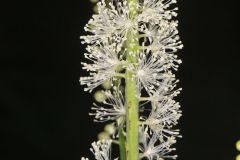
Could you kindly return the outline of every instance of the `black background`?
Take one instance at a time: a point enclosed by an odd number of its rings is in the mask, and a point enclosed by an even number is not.
[[[96,134],[102,130],[102,125],[94,123],[88,115],[92,101],[92,95],[84,92],[78,81],[82,72],[80,62],[83,58],[84,48],[80,43],[79,36],[83,34],[83,28],[92,14],[92,4],[86,0],[57,0],[25,1],[14,0],[0,2],[0,40],[0,68],[1,126],[0,159],[5,160],[21,159],[30,160],[79,160],[81,156],[91,156],[89,149],[91,142],[96,140]],[[240,107],[239,44],[239,21],[237,0],[179,0],[178,4],[179,8],[180,34],[185,47],[179,54],[184,62],[181,66],[177,76],[181,79],[180,85],[184,89],[179,99],[182,105],[183,115],[179,126],[184,137],[178,141],[177,150],[180,159],[187,160],[233,160],[237,154],[235,143],[240,137]]]

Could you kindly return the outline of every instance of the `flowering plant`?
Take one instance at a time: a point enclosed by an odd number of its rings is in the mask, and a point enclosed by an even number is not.
[[[83,69],[89,72],[89,76],[80,78],[80,83],[85,86],[85,91],[91,92],[103,85],[104,90],[95,92],[95,97],[98,103],[94,103],[90,115],[94,116],[96,122],[106,122],[110,121],[111,124],[106,127],[107,136],[100,136],[99,142],[93,142],[91,150],[94,154],[97,160],[106,160],[111,159],[111,144],[115,144],[119,145],[121,160],[136,160],[146,158],[150,160],[161,160],[169,158],[176,159],[177,155],[172,155],[171,151],[175,150],[172,146],[176,141],[176,137],[180,137],[179,130],[175,128],[181,115],[180,104],[173,99],[180,93],[181,88],[175,89],[178,82],[173,72],[177,70],[181,61],[175,53],[183,47],[179,37],[177,28],[178,22],[175,18],[177,14],[178,7],[171,7],[177,0],[112,0],[107,3],[103,0],[97,3],[98,13],[92,17],[84,28],[89,34],[85,36],[81,36],[82,42],[87,44],[87,51],[84,55],[88,62],[82,62]],[[88,158],[82,158],[83,160]]]

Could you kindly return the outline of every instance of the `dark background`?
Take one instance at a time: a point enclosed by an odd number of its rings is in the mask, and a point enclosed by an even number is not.
[[[0,2],[0,72],[0,95],[1,99],[0,104],[1,108],[0,115],[1,126],[0,155],[1,160],[23,159],[28,160],[80,160],[80,156],[87,156],[91,155],[89,148],[92,141],[96,140],[96,134],[102,130],[101,124],[92,123],[92,117],[87,116],[93,99],[91,94],[83,92],[83,88],[79,84],[78,80],[82,72],[80,62],[83,58],[84,48],[80,43],[79,36],[83,34],[83,28],[92,14],[92,4],[86,0],[57,0],[25,1],[13,0]],[[181,160],[233,160],[237,154],[235,143],[240,137],[240,108],[239,43],[239,21],[237,0],[179,0],[179,5],[180,34],[185,47],[180,53],[184,62],[177,75],[181,80],[180,84],[184,89],[179,99],[182,105],[183,115],[179,126],[184,137],[178,141],[177,152]]]

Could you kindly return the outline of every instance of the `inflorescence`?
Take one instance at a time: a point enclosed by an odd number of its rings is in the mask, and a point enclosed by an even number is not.
[[[175,128],[181,115],[180,104],[173,99],[180,93],[181,88],[175,89],[178,82],[174,74],[178,67],[182,62],[175,53],[184,47],[178,35],[178,22],[176,18],[178,7],[171,7],[177,0],[139,0],[138,4],[129,3],[129,0],[112,0],[106,4],[105,0],[102,0],[97,3],[98,13],[92,16],[84,29],[90,34],[81,37],[83,44],[87,44],[87,53],[84,54],[87,62],[82,62],[83,70],[89,71],[89,76],[80,78],[81,85],[85,85],[84,90],[90,92],[103,86],[104,90],[100,92],[100,99],[98,99],[98,103],[94,103],[90,115],[94,116],[96,122],[111,122],[116,129],[109,138],[100,140],[97,142],[92,143],[92,151],[97,160],[111,160],[111,146],[112,142],[117,140],[121,131],[125,136],[126,130],[126,115],[127,109],[125,100],[126,96],[124,86],[127,79],[125,70],[132,71],[134,75],[131,80],[137,83],[138,92],[136,96],[139,102],[139,159],[146,158],[150,160],[162,160],[170,158],[176,159],[177,155],[173,155],[172,151],[176,150],[172,146],[176,141],[176,137],[180,137],[179,130]],[[138,41],[139,45],[137,53],[128,52],[126,48],[126,43],[134,43],[134,39]],[[135,55],[136,63],[129,63],[127,59],[127,54]],[[137,8],[137,12],[132,17],[131,11],[133,7]],[[88,158],[82,158],[82,160],[88,160]],[[126,40],[131,38],[131,42]]]

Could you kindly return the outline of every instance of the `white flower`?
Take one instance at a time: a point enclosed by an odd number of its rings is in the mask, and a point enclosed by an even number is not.
[[[142,123],[149,126],[151,130],[152,131],[159,135],[162,141],[164,138],[168,138],[172,136],[177,137],[181,137],[179,134],[179,130],[175,130],[171,128],[178,124],[178,121],[181,116],[182,116],[182,112],[181,112],[179,103],[167,97],[164,97],[160,102],[153,104],[151,112],[148,117],[149,118],[145,118],[145,116],[141,116],[141,118],[139,119],[146,120]]]
[[[156,160],[168,158],[176,159],[178,157],[175,155],[172,156],[167,154],[171,153],[170,152],[175,150],[175,148],[170,148],[172,144],[176,143],[176,141],[174,137],[171,137],[167,139],[167,141],[160,143],[159,139],[159,135],[155,133],[151,134],[148,134],[147,130],[148,129],[141,126],[140,129],[140,142],[139,149],[141,153],[140,154],[140,158],[144,158],[145,157],[150,160]]]
[[[94,105],[91,109],[97,112],[95,113],[90,113],[90,115],[94,115],[95,117],[95,121],[99,122],[103,122],[111,120],[117,120],[118,124],[119,125],[123,123],[125,119],[124,117],[126,113],[126,108],[124,102],[124,98],[121,92],[121,91],[118,90],[113,93],[113,94],[109,91],[105,91],[105,94],[107,98],[103,103],[104,104],[108,106],[104,107],[101,107],[95,104]]]
[[[102,1],[98,3],[98,13],[97,15],[93,15],[93,17],[88,23],[85,28],[85,32],[86,30],[94,35],[81,36],[80,38],[84,40],[83,43],[96,44],[100,44],[105,42],[122,44],[126,39],[126,35],[130,33],[130,35],[132,35],[138,31],[136,30],[138,26],[137,19],[132,17],[129,12],[131,8],[132,7],[128,5],[126,0],[122,2],[117,1],[115,6],[112,2],[109,2],[108,6],[107,7],[104,0],[102,0]]]
[[[183,62],[176,57],[178,56],[173,54],[179,49],[182,49],[183,47],[182,43],[179,39],[177,27],[177,21],[167,22],[168,21],[163,21],[157,25],[145,24],[141,25],[140,30],[143,34],[148,40],[150,44],[144,47],[143,49],[146,49],[148,54],[150,52],[154,56],[158,57],[163,61],[164,61],[169,64],[168,65],[168,69],[172,68],[176,70],[179,67],[177,66]]]
[[[81,77],[79,82],[83,85],[87,85],[87,86],[84,91],[90,91],[90,92],[95,88],[100,85],[106,80],[111,80],[116,74],[116,70],[119,65],[123,64],[122,58],[119,54],[119,47],[115,45],[105,45],[100,47],[98,46],[88,46],[87,49],[89,53],[85,53],[85,58],[91,61],[91,63],[80,63],[83,65],[83,69],[90,72],[90,76],[86,77]]]
[[[95,159],[98,160],[111,160],[111,140],[100,140],[102,141],[94,142],[92,144],[92,148],[90,149],[95,156]]]
[[[136,74],[137,83],[140,90],[143,86],[145,89],[149,94],[155,91],[155,88],[159,87],[160,83],[161,80],[162,82],[165,78],[165,74],[163,74],[164,72],[167,68],[167,64],[166,62],[156,58],[152,56],[148,56],[143,53],[139,53],[138,66],[137,65],[134,69],[134,71]]]
[[[140,9],[142,12],[139,16],[139,21],[148,22],[154,24],[158,24],[160,21],[165,20],[169,20],[173,17],[176,17],[177,15],[176,11],[179,9],[177,7],[173,9],[168,9],[169,5],[177,2],[175,1],[177,0],[143,0],[143,3],[140,3]]]
[[[171,136],[177,137],[181,137],[179,134],[179,130],[175,129],[170,129],[178,123],[178,121],[182,114],[181,115],[180,107],[179,103],[176,102],[172,99],[180,93],[181,89],[175,90],[174,89],[178,81],[176,81],[174,75],[169,74],[171,75],[166,75],[164,80],[160,82],[160,84],[157,90],[151,94],[148,96],[150,97],[143,99],[151,102],[152,106],[152,107],[151,111],[147,119],[145,116],[141,116],[140,119],[145,121],[142,123],[150,127],[151,131],[156,133],[160,135],[161,140],[162,140]]]
[[[113,24],[112,20],[114,15],[113,14],[110,9],[108,9],[104,1],[97,3],[98,7],[98,14],[94,15],[93,15],[92,19],[89,20],[88,24],[84,27],[85,31],[92,33],[92,35],[83,36],[79,37],[84,40],[82,43],[97,44],[99,44],[103,42],[108,42],[109,38],[110,37],[115,34],[116,29]]]
[[[116,31],[120,37],[125,38],[127,37],[127,34],[129,34],[132,36],[136,33],[137,33],[138,26],[137,19],[130,15],[130,10],[137,6],[133,6],[133,4],[129,4],[128,5],[127,0],[122,1],[124,2],[117,1],[116,3],[116,7],[112,4],[114,3],[109,3],[110,6],[112,11],[114,14],[113,22],[115,27],[116,27],[117,31]]]
[[[171,74],[165,74],[165,79],[161,81],[159,86],[156,90],[155,92],[151,93],[147,99],[145,100],[151,101],[153,104],[154,106],[157,102],[158,103],[164,99],[165,98],[172,99],[178,95],[182,89],[182,88],[175,90],[174,89],[179,81],[175,79],[175,75]]]
[[[96,160],[111,160],[111,145],[112,141],[110,140],[99,140],[101,141],[93,142],[92,144],[92,148],[90,148],[91,151],[94,155]],[[82,157],[81,160],[88,160],[90,159],[86,158]],[[114,159],[114,160],[118,160],[116,159],[118,158]]]
[[[92,148],[90,148],[90,151],[93,153],[96,160],[111,160],[111,148],[112,140],[100,140],[96,142],[93,142],[92,144]],[[88,158],[82,157],[81,160],[89,160]],[[118,160],[118,158],[113,159],[116,160]]]

